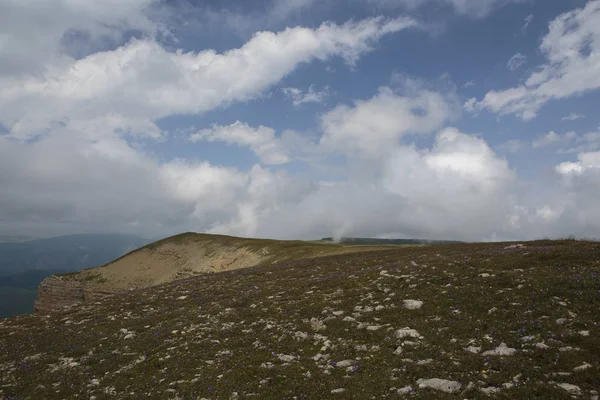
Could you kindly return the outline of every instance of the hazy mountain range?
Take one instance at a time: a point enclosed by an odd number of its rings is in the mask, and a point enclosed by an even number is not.
[[[26,238],[6,237],[2,238],[11,241],[0,242],[0,319],[33,311],[33,303],[37,294],[37,288],[40,282],[47,277],[57,273],[74,271],[99,266],[109,262],[131,251],[152,241],[138,236],[114,234],[81,234],[42,239],[22,241]]]

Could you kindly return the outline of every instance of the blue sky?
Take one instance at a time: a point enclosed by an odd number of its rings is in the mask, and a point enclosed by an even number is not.
[[[0,6],[0,233],[39,236],[89,232],[125,232],[157,237],[188,230],[247,236],[309,239],[324,236],[387,236],[483,240],[524,239],[567,236],[598,237],[600,222],[600,116],[600,0],[547,1],[535,0],[266,0],[210,2],[137,0],[77,3],[59,0],[51,8],[34,1],[10,1]]]

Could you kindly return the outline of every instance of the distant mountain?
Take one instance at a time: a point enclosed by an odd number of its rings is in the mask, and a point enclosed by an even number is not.
[[[32,312],[38,286],[45,278],[57,273],[71,272],[102,265],[114,260],[131,251],[148,244],[151,240],[131,235],[106,234],[87,235],[73,235],[17,242],[17,241],[0,243],[0,318]]]
[[[0,235],[0,243],[9,242],[20,242],[32,240],[37,239],[32,237],[23,235]]]
[[[388,245],[431,244],[450,244],[463,243],[459,241],[445,240],[437,240],[415,239],[391,239],[369,238],[342,238],[337,242],[330,237],[320,239],[321,242],[334,242],[346,245]]]
[[[99,234],[89,235],[81,234],[18,242],[0,243],[0,275],[34,269],[39,270],[47,270],[68,272],[98,266],[106,263],[152,241],[132,235],[106,234]]]

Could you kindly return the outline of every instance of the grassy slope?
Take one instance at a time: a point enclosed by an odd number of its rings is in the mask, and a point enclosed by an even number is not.
[[[526,250],[504,250],[505,244],[456,245],[408,248],[332,256],[200,276],[44,316],[32,315],[0,321],[0,397],[60,399],[96,398],[216,399],[249,398],[259,399],[376,398],[413,398],[417,399],[490,398],[479,389],[497,388],[496,399],[568,399],[572,397],[558,383],[575,384],[588,400],[600,386],[600,329],[597,310],[600,306],[600,243],[542,241],[529,244]],[[452,379],[463,385],[458,393],[450,394],[418,387],[418,378]],[[513,356],[486,356],[465,351],[468,346],[482,347],[482,352],[498,347],[502,342],[517,350]],[[406,326],[417,330],[423,339],[397,339],[394,331]],[[403,299],[423,300],[423,306],[415,311],[403,308]],[[413,393],[399,396],[396,390],[411,385]],[[343,360],[353,360],[351,369],[335,364]],[[587,370],[575,369],[589,362]],[[546,350],[535,346],[544,342]],[[401,355],[393,354],[400,345]]]

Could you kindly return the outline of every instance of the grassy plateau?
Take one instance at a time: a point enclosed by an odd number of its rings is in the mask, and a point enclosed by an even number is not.
[[[600,243],[571,241],[439,245],[385,249],[290,261],[198,276],[44,314],[31,314],[0,321],[0,398],[7,399],[456,399],[597,399],[600,386]]]

